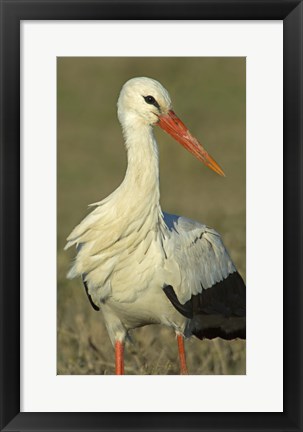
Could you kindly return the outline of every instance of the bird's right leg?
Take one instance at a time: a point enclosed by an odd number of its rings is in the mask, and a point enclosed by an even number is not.
[[[188,374],[188,370],[187,368],[185,350],[184,343],[184,339],[182,335],[177,333],[177,339],[179,356],[180,364],[180,371],[181,375],[186,375]]]
[[[102,306],[102,310],[105,322],[106,327],[108,331],[109,336],[115,351],[115,375],[124,375],[124,346],[125,340],[127,333],[127,331],[119,318],[105,302]]]
[[[124,373],[124,343],[118,340],[116,340],[115,345],[115,369],[116,375],[123,375]]]

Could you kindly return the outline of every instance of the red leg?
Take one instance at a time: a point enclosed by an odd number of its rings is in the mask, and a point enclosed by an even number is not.
[[[177,339],[179,355],[180,365],[180,374],[185,375],[189,374],[188,373],[186,362],[186,357],[185,353],[184,340],[182,335],[178,334],[177,335]]]
[[[115,358],[116,370],[115,368],[116,375],[123,375],[124,373],[124,350],[123,343],[119,341],[116,341],[115,344]]]

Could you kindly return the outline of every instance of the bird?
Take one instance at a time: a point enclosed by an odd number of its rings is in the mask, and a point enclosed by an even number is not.
[[[185,217],[163,212],[160,205],[158,146],[154,134],[154,127],[160,127],[208,167],[220,176],[225,176],[222,169],[174,112],[169,94],[159,81],[145,77],[136,77],[128,80],[123,86],[118,97],[117,108],[118,118],[121,125],[127,154],[127,167],[125,176],[119,187],[107,197],[90,205],[94,208],[72,231],[68,237],[65,249],[75,245],[76,255],[66,277],[70,278],[81,277],[87,295],[92,307],[103,314],[108,334],[115,351],[115,375],[124,375],[124,346],[130,330],[153,324],[161,324],[174,330],[177,341],[181,374],[188,374],[184,339],[194,336],[201,340],[219,337],[228,340],[237,338],[246,339],[246,287],[220,236],[213,228]]]

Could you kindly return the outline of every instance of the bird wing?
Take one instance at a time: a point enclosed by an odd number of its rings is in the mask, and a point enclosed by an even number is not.
[[[163,290],[172,304],[181,314],[190,319],[189,331],[200,339],[220,337],[228,340],[236,338],[246,339],[246,288],[242,278],[237,271],[218,233],[213,229],[186,218],[168,214],[164,214],[164,220],[169,232],[165,243],[167,259],[166,264],[169,276]]]
[[[231,274],[236,272],[236,268],[229,255],[224,245],[220,236],[214,229],[184,217],[164,213],[164,221],[169,230],[168,238],[165,244],[165,248],[167,256],[167,267],[171,267],[171,271],[174,275],[172,282],[166,281],[174,287],[175,292],[181,304],[186,303],[193,296],[202,293],[202,290],[207,290],[225,279]]]

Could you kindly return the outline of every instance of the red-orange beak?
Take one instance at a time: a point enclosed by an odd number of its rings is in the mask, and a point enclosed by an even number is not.
[[[176,115],[171,109],[167,114],[159,115],[159,120],[157,124],[159,126],[166,132],[170,135],[190,152],[199,160],[203,163],[221,176],[225,176],[224,172],[214,159],[211,157],[198,141],[195,137],[192,136],[188,129],[180,119]]]

